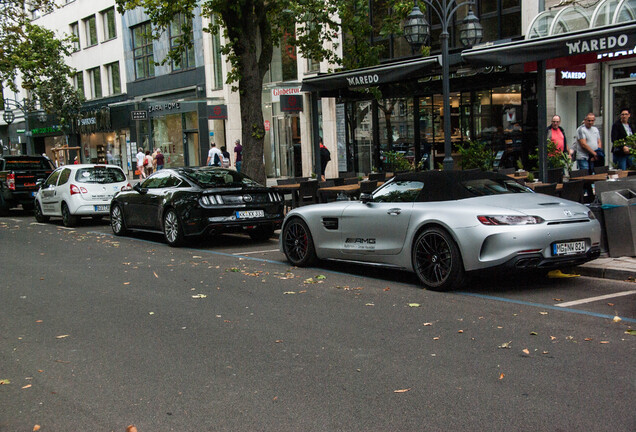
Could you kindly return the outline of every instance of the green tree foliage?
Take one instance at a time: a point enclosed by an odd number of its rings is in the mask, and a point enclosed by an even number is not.
[[[18,83],[29,92],[29,99],[25,103],[27,110],[33,109],[38,105],[47,112],[58,116],[61,124],[68,128],[74,123],[73,119],[77,116],[81,102],[80,96],[70,82],[76,71],[65,63],[65,58],[72,53],[74,37],[70,36],[58,38],[53,31],[41,27],[31,22],[23,1],[15,1],[7,0],[0,5],[0,81],[15,92],[19,92]],[[31,2],[30,8],[46,12],[54,7],[54,0],[36,0]]]

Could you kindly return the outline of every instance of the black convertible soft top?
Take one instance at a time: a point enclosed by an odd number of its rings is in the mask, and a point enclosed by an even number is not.
[[[420,181],[424,183],[424,186],[417,201],[422,202],[448,201],[469,198],[484,195],[476,192],[467,186],[468,183],[480,183],[479,180],[490,180],[495,183],[501,185],[506,190],[502,193],[532,192],[526,188],[516,183],[515,180],[505,175],[489,171],[471,170],[459,171],[461,170],[453,170],[451,171],[431,171],[411,172],[399,174],[395,176],[395,181]]]

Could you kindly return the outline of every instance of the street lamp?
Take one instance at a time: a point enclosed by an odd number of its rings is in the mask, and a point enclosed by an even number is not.
[[[29,144],[30,140],[29,119],[27,106],[29,105],[26,103],[20,104],[17,100],[11,99],[4,99],[4,109],[3,118],[5,122],[9,125],[15,120],[15,114],[11,106],[12,104],[14,108],[22,111],[24,116],[25,126],[25,131],[27,139],[27,154],[33,150]]]
[[[440,39],[442,47],[442,70],[443,92],[444,130],[444,149],[445,155],[443,163],[444,170],[453,170],[451,135],[450,100],[449,67],[448,63],[449,39],[448,27],[453,16],[459,8],[465,5],[470,6],[467,16],[462,22],[460,30],[460,41],[466,46],[471,46],[481,42],[483,35],[483,29],[478,19],[472,12],[472,5],[475,4],[474,0],[466,1],[456,5],[455,1],[439,0],[421,0],[431,8],[439,18],[442,28]],[[404,22],[404,31],[405,37],[414,50],[421,45],[412,45],[420,43],[422,38],[427,38],[430,33],[429,26],[421,12],[415,0],[413,9]],[[419,21],[417,25],[413,24],[412,16],[417,17],[418,11],[423,22]],[[418,37],[413,36],[413,31],[418,31]]]

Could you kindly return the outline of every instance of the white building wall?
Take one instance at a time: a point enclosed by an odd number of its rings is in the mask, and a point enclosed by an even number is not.
[[[107,71],[105,65],[119,61],[121,93],[126,93],[126,82],[127,82],[122,35],[122,24],[121,15],[117,12],[115,0],[76,0],[66,4],[62,1],[58,2],[61,6],[50,14],[44,15],[33,22],[54,31],[61,37],[71,34],[71,24],[77,22],[79,27],[80,50],[72,54],[67,60],[68,65],[83,73],[84,85],[84,92],[87,98],[90,98],[90,80],[86,71],[100,66],[102,93],[102,97],[111,96],[108,92],[109,87]],[[103,17],[100,12],[115,6],[115,18],[117,35],[114,39],[104,40],[104,24]],[[88,47],[86,31],[83,20],[95,14],[96,21],[98,44]]]

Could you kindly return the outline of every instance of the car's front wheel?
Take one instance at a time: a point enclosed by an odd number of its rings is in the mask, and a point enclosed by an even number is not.
[[[430,227],[421,232],[416,238],[412,251],[412,260],[415,273],[426,288],[439,291],[448,291],[462,284],[465,277],[465,273],[459,249],[452,237],[444,229],[437,227]]]
[[[308,266],[316,261],[316,255],[313,240],[310,231],[305,222],[298,218],[293,218],[286,223],[282,233],[283,239],[283,250],[289,262],[300,267]]]
[[[37,222],[41,223],[45,223],[49,221],[49,217],[44,215],[43,214],[41,207],[41,205],[36,200],[34,208],[34,215]]]
[[[62,221],[64,226],[67,227],[73,227],[77,225],[78,221],[78,217],[71,214],[70,210],[67,204],[66,203],[62,203]]]
[[[168,244],[173,247],[181,246],[184,242],[184,235],[180,225],[177,213],[174,209],[169,209],[164,215],[163,222],[163,226],[164,236]]]
[[[116,204],[112,206],[110,213],[110,219],[111,227],[115,235],[122,236],[127,234],[127,230],[123,212],[121,207]]]

